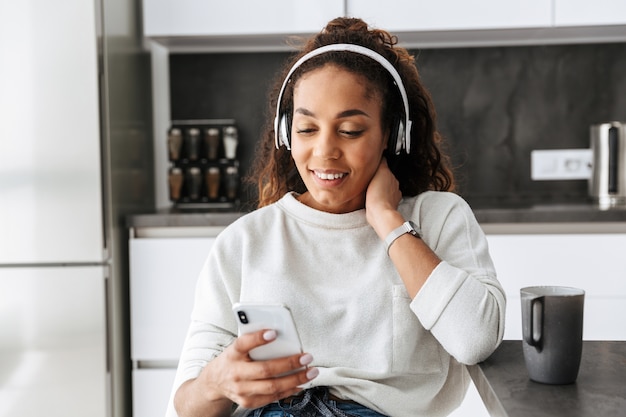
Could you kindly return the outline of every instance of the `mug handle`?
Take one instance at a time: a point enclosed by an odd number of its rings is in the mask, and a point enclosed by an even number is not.
[[[524,320],[523,321],[523,339],[528,345],[540,347],[542,340],[543,314],[544,297],[538,297],[534,298],[522,299],[522,302],[526,304],[524,311],[531,316]]]

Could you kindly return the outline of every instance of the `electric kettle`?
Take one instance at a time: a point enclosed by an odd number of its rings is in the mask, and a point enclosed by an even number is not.
[[[608,208],[620,206],[626,206],[626,124],[619,122],[609,122],[590,126],[590,143],[593,156],[591,176],[589,180],[589,193],[592,199],[602,208]]]

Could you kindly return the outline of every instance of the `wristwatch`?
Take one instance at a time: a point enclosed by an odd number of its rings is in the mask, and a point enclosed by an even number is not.
[[[410,220],[405,222],[400,226],[390,232],[385,239],[387,254],[389,253],[389,249],[393,242],[401,236],[408,233],[418,238],[421,238],[419,227]]]

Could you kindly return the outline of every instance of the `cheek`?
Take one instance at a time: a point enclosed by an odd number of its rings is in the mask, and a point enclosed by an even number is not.
[[[359,156],[360,160],[372,162],[375,161],[380,161],[381,158],[386,148],[386,144],[381,140],[371,141],[370,144],[360,149]]]
[[[302,147],[297,145],[292,142],[291,149],[291,156],[298,170],[302,168],[304,169],[306,160],[306,152]]]
[[[362,171],[365,175],[371,179],[377,170],[380,163],[381,159],[384,149],[382,148],[379,149],[373,145],[372,149],[365,150],[353,154],[352,163],[355,166],[360,166]]]

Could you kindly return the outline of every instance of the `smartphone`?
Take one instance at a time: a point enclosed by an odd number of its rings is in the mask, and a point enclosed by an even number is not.
[[[303,352],[298,332],[290,310],[287,306],[280,304],[265,304],[237,303],[232,307],[237,319],[239,335],[245,334],[265,329],[275,330],[277,333],[277,338],[271,342],[253,349],[249,353],[252,360],[267,360],[289,356]]]

